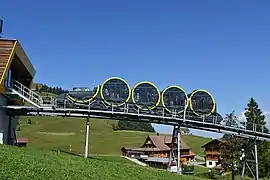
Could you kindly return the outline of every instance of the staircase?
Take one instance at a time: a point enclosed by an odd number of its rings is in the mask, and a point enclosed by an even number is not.
[[[9,94],[13,94],[17,95],[29,103],[38,108],[42,108],[40,107],[43,106],[43,101],[41,96],[37,93],[28,88],[19,82],[13,79],[10,87],[8,87],[9,92],[7,93]]]

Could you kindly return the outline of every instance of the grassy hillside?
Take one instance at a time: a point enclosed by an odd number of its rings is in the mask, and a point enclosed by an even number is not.
[[[69,180],[82,180],[86,179],[103,180],[103,179],[110,180],[122,180],[120,179],[129,180],[145,179],[158,180],[172,180],[180,179],[187,180],[191,179],[195,180],[201,178],[186,176],[179,177],[178,175],[157,169],[141,167],[137,165],[132,164],[124,159],[119,158],[121,157],[111,159],[106,157],[99,158],[95,157],[86,160],[81,157],[68,155],[67,154],[52,152],[45,152],[29,149],[12,147],[0,145],[0,175],[1,179],[18,179],[22,180],[31,179],[39,179],[62,180],[62,179]]]
[[[28,146],[41,149],[56,149],[69,150],[70,146],[73,151],[82,153],[84,149],[85,135],[85,119],[75,118],[49,117],[22,117],[20,121],[20,131],[17,132],[19,137],[26,137],[30,140]],[[121,147],[137,147],[141,145],[144,141],[147,135],[151,134],[145,132],[127,131],[113,131],[112,125],[118,121],[95,119],[91,119],[90,129],[89,146],[89,150],[91,154],[112,154],[119,155]],[[202,145],[211,139],[194,136],[185,135],[184,138],[185,142],[189,145],[196,154],[203,155],[203,150],[200,145]],[[33,124],[30,125],[27,124],[29,118]]]

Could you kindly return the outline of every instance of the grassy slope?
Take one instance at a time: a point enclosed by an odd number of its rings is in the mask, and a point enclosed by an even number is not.
[[[18,133],[18,137],[25,137],[29,138],[29,146],[41,149],[49,149],[58,148],[66,150],[69,150],[69,145],[71,144],[72,151],[79,152],[83,152],[84,147],[85,123],[85,119],[75,118],[49,117],[22,117],[21,122],[21,129]],[[90,126],[90,141],[89,150],[91,154],[115,154],[119,155],[121,147],[137,147],[141,145],[144,141],[146,137],[149,133],[132,131],[112,131],[112,125],[117,122],[115,121],[96,119],[92,119]],[[192,136],[184,135],[185,142],[193,149],[191,150],[197,154],[203,155],[203,149],[200,147],[211,139],[196,136]],[[33,125],[27,125],[27,120],[31,119]]]
[[[198,179],[200,178],[184,176],[179,177],[178,175],[157,169],[141,167],[137,165],[132,164],[124,159],[116,158],[111,159],[106,157],[100,158],[90,158],[86,160],[81,157],[73,156],[61,153],[51,152],[45,152],[28,149],[11,147],[0,145],[0,175],[1,179],[41,179],[59,180],[63,179],[67,180],[72,179],[80,180],[85,179],[105,180],[124,179],[132,180],[139,179],[164,180],[185,179]]]

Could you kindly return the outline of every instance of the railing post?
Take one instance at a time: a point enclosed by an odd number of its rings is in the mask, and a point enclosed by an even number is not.
[[[162,114],[164,120],[165,113],[164,106],[162,109]]]
[[[90,114],[91,106],[91,101],[89,101],[88,106],[88,111]]]
[[[203,124],[205,121],[205,115],[202,116],[203,120]]]
[[[125,104],[127,105],[127,113],[129,113],[129,103]]]
[[[185,100],[185,103],[183,117],[183,121],[184,123],[186,119],[186,115],[187,105],[189,102],[188,100]]]
[[[66,98],[64,101],[64,109],[66,109]]]

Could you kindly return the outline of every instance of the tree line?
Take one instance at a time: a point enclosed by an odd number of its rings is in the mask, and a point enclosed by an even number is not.
[[[119,120],[116,126],[115,124],[113,127],[114,130],[132,130],[136,131],[151,132],[155,132],[154,128],[152,127],[151,123],[141,122],[133,121],[129,121]]]
[[[117,131],[118,130],[131,130],[136,131],[151,132],[155,133],[156,132],[154,128],[152,127],[151,123],[142,122],[130,121],[119,120],[117,124],[115,125],[113,125],[113,130]],[[187,128],[180,128],[181,133],[186,134],[190,134],[190,130]]]
[[[45,84],[35,84],[34,86],[37,91],[41,93],[42,92],[46,92],[58,95],[64,93],[68,92],[69,91],[65,90],[61,87],[51,87]]]

